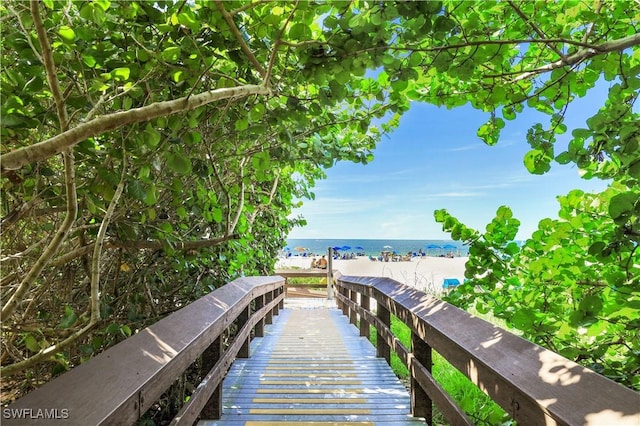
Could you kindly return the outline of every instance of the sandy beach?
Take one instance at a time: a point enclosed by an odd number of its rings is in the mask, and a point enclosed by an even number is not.
[[[344,275],[388,277],[426,292],[433,292],[438,293],[442,291],[442,286],[444,278],[457,278],[461,283],[464,278],[464,266],[468,257],[455,257],[451,258],[426,256],[424,257],[414,257],[409,261],[386,262],[380,261],[373,261],[366,257],[358,257],[353,259],[333,261],[333,269],[339,271]],[[312,257],[292,256],[291,257],[278,259],[275,269],[284,269],[299,268],[306,269],[310,268]]]

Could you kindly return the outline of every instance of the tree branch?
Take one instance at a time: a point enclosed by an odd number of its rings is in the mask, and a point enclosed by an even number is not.
[[[62,132],[67,131],[69,120],[64,103],[64,98],[60,89],[55,65],[50,44],[46,32],[45,28],[39,13],[38,0],[31,0],[30,5],[35,28],[42,51],[42,58],[46,73],[46,77],[54,99],[61,130]]]
[[[298,6],[299,1],[297,1],[287,19],[280,30],[273,45],[272,52],[270,57],[266,74],[265,79],[266,82],[269,82],[275,62],[277,56],[277,52],[279,47],[282,42],[282,36],[289,23],[293,17]]]
[[[216,5],[218,9],[221,13],[225,19],[229,28],[236,39],[240,45],[241,49],[263,78],[266,76],[266,72],[262,66],[258,61],[246,43],[242,35],[235,24],[232,17],[226,10],[223,5],[221,0],[215,0]]]
[[[42,350],[35,355],[22,361],[2,367],[2,376],[5,377],[15,374],[50,358],[86,335],[98,323],[91,321],[85,326],[62,341],[45,349]]]
[[[147,121],[158,117],[171,115],[182,112],[191,110],[219,100],[244,97],[251,95],[268,95],[272,92],[264,85],[246,85],[239,87],[216,89],[188,97],[167,101],[153,103],[147,106],[114,113],[91,120],[39,143],[17,149],[0,156],[0,173],[9,170],[18,169],[28,164],[46,159],[71,147],[90,137],[102,134],[107,131],[119,128],[129,124]]]
[[[244,207],[245,199],[245,194],[244,171],[245,163],[244,159],[240,161],[239,168],[240,168],[239,172],[240,190],[238,205],[233,220],[227,224],[227,228],[226,235],[231,235],[235,229],[240,218],[242,211]],[[229,201],[229,211],[231,211],[231,205]]]
[[[100,278],[100,260],[103,248],[107,228],[114,213],[115,208],[123,191],[124,187],[126,172],[126,153],[123,148],[123,160],[122,171],[120,181],[106,211],[102,221],[94,244],[94,248],[91,265],[91,283],[90,287],[91,295],[91,317],[90,322],[92,323],[100,321],[100,294],[99,290]]]
[[[551,71],[560,67],[576,65],[590,58],[598,55],[616,51],[620,51],[634,46],[640,44],[640,33],[617,40],[610,41],[585,49],[580,49],[572,55],[566,56],[559,60],[533,70],[521,74],[513,81],[519,81],[541,73]]]
[[[596,23],[595,21],[590,24],[590,25],[585,34],[582,41],[585,43],[589,40],[588,39],[595,28]],[[603,5],[603,2],[600,0],[598,0],[596,4],[596,9],[594,14],[599,15]]]
[[[522,11],[512,0],[507,0],[509,4],[515,11],[523,20],[526,24],[530,26],[534,31],[542,40],[546,40],[548,36],[537,27],[535,23],[531,22],[529,18]],[[545,43],[547,46],[562,58],[564,57],[564,54],[556,48],[551,43]]]

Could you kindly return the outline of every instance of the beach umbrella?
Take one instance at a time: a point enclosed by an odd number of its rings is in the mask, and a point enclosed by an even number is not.
[[[388,249],[394,248],[393,247],[389,245],[385,245],[384,247],[383,245],[383,248]]]
[[[457,247],[453,245],[449,244],[447,244],[442,247],[442,248],[450,250],[451,249],[456,249]]]
[[[333,251],[338,251],[342,250],[342,247],[335,246],[333,247],[332,248]]]
[[[303,252],[307,250],[306,248],[298,246],[299,247],[295,247],[295,250],[299,252]]]
[[[360,246],[356,246],[355,249],[358,250],[364,250],[364,247]]]
[[[442,248],[438,245],[432,244],[428,244],[430,245],[426,245],[425,248],[430,249],[438,249]]]
[[[349,246],[345,245],[340,248],[343,250],[349,250],[352,248]]]

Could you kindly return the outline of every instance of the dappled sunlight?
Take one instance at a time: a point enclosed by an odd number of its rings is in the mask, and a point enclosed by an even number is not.
[[[405,392],[402,390],[394,388],[372,387],[363,387],[360,392],[367,394],[378,394],[391,395],[395,396],[400,397],[406,396]]]
[[[177,355],[177,351],[162,340],[151,330],[147,329],[145,332],[152,337],[155,341],[157,345],[154,349],[153,347],[154,353],[148,350],[143,348],[142,351],[143,356],[150,358],[156,361],[161,364],[165,364],[175,357]],[[156,352],[158,349],[160,353]]]
[[[542,364],[539,373],[539,377],[545,382],[551,384],[558,384],[562,386],[567,386],[576,384],[581,381],[581,376],[574,373],[576,365],[570,361],[561,357],[553,352],[547,351],[541,351],[538,356]],[[581,371],[583,375],[586,372]]]
[[[480,344],[482,348],[486,349],[489,348],[494,345],[499,343],[502,339],[502,333],[498,332],[496,332],[496,336],[493,338],[485,341]]]
[[[558,402],[558,399],[556,398],[551,398],[547,399],[536,399],[536,402],[542,406],[543,407],[547,408],[554,404]]]
[[[638,426],[640,423],[640,416],[637,414],[626,415],[622,413],[609,409],[604,409],[603,411],[596,413],[588,414],[585,419],[585,426],[599,426],[604,425],[627,426]]]

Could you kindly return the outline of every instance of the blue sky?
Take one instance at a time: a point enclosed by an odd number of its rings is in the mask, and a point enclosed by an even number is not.
[[[476,135],[477,128],[487,120],[488,115],[466,106],[452,110],[414,103],[409,111],[403,115],[398,128],[379,143],[374,153],[374,161],[366,165],[342,162],[327,170],[327,178],[316,183],[314,200],[304,200],[304,206],[294,210],[293,215],[303,215],[308,223],[306,227],[293,229],[288,238],[417,239],[449,239],[433,217],[434,210],[444,208],[468,226],[481,230],[490,222],[499,206],[507,204],[522,223],[517,239],[528,238],[543,218],[556,217],[559,209],[556,197],[577,188],[587,191],[599,191],[607,187],[604,181],[580,179],[577,166],[553,164],[550,172],[542,176],[529,174],[523,163],[523,156],[530,148],[526,141],[526,132],[532,123],[541,122],[546,128],[548,117],[533,111],[526,111],[513,121],[508,121],[498,144],[492,147],[485,145]],[[576,100],[569,108],[566,123],[569,129],[566,135],[560,135],[556,150],[556,156],[567,143],[572,129],[578,127],[586,127],[585,120],[603,105],[607,87],[600,87],[585,98]]]

